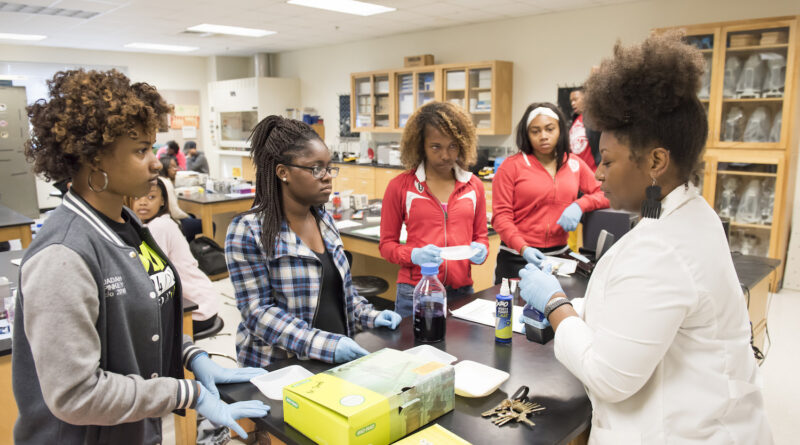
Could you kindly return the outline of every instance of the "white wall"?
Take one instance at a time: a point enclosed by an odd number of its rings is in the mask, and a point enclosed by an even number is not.
[[[201,96],[201,125],[202,140],[209,141],[208,120],[205,113],[208,108],[207,88],[208,78],[207,57],[163,55],[126,52],[100,51],[17,45],[0,45],[0,62],[35,62],[55,64],[60,63],[71,65],[110,65],[127,67],[127,72],[132,81],[149,83],[162,90],[198,90]],[[43,204],[40,198],[40,206],[54,205],[51,201]]]
[[[286,52],[277,55],[277,75],[281,77],[297,77],[301,79],[302,106],[315,107],[326,122],[326,143],[335,142],[338,132],[338,94],[349,94],[349,73],[402,67],[404,56],[429,53],[434,55],[436,63],[456,63],[498,59],[514,62],[512,120],[517,120],[528,104],[534,101],[556,101],[557,86],[579,84],[585,79],[591,67],[610,54],[616,39],[629,43],[644,39],[652,28],[753,18],[800,14],[800,0],[755,1],[751,0],[662,0],[628,3],[441,29],[405,34],[338,45]],[[495,145],[499,143],[513,145],[513,141],[507,137],[482,138],[481,144]]]

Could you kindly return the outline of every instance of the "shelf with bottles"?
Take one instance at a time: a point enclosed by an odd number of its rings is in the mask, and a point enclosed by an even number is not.
[[[721,63],[723,69],[721,102],[719,119],[718,140],[722,147],[736,147],[738,143],[748,143],[747,148],[775,148],[787,145],[788,133],[782,126],[783,116],[789,110],[789,103],[783,99],[788,94],[792,94],[791,78],[795,57],[789,43],[794,33],[792,24],[787,22],[761,25],[753,24],[725,27],[723,31],[725,45]]]
[[[775,196],[775,177],[768,177],[733,175],[727,174],[718,170],[718,174],[715,209],[722,218],[729,218],[732,224],[741,224],[748,225],[753,228],[768,228],[772,226]]]

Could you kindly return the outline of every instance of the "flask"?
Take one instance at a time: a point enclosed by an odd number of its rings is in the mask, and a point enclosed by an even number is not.
[[[445,286],[438,280],[438,265],[434,263],[423,263],[421,267],[422,277],[416,286],[413,293],[413,326],[415,339],[420,342],[431,343],[443,340],[446,332],[446,321],[447,303]]]
[[[509,284],[508,279],[503,278],[501,286],[500,292],[496,297],[496,318],[495,341],[499,343],[510,343],[512,339],[512,297],[509,291]]]

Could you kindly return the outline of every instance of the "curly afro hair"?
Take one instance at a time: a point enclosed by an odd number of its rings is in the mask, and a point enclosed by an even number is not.
[[[708,128],[707,114],[697,96],[704,70],[703,56],[697,49],[684,43],[680,32],[671,32],[660,35],[652,35],[639,45],[624,47],[618,42],[615,46],[613,58],[604,60],[597,71],[590,75],[585,85],[585,112],[588,125],[597,130],[611,132],[618,139],[629,146],[634,160],[649,150],[660,146],[670,151],[670,156],[677,166],[682,180],[688,182],[697,170],[707,136]]]
[[[105,71],[85,71],[81,69],[57,72],[48,83],[50,100],[41,99],[26,108],[33,128],[31,138],[26,142],[25,153],[28,161],[33,163],[34,172],[42,175],[49,180],[57,181],[73,177],[84,163],[91,162],[101,153],[109,149],[116,139],[124,134],[136,137],[136,128],[141,127],[147,132],[154,131],[172,109],[151,85],[144,83],[132,83],[125,75],[115,70]]]
[[[477,161],[477,139],[475,127],[470,116],[463,110],[450,103],[442,102],[431,102],[419,108],[411,115],[403,132],[401,142],[401,161],[406,168],[413,169],[419,166],[425,158],[424,139],[426,125],[430,125],[451,138],[458,144],[459,148],[457,163],[462,169],[466,169]]]

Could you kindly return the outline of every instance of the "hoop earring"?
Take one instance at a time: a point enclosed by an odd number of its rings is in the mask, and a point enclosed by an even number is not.
[[[646,199],[643,201],[641,209],[641,217],[646,218],[659,219],[662,210],[661,205],[661,187],[656,182],[655,178],[652,178],[653,182],[652,185],[647,187],[645,191],[646,193]]]
[[[100,190],[96,190],[91,183],[91,174],[94,172],[90,172],[87,178],[87,182],[90,189],[92,191],[96,193],[100,193],[106,190],[108,186],[108,178],[107,173],[101,170],[97,170],[104,175],[104,182],[103,186]]]

